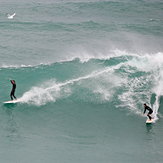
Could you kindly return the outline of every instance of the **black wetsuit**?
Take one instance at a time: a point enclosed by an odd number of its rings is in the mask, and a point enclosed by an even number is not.
[[[11,79],[11,83],[12,83],[13,87],[12,87],[12,90],[10,94],[10,96],[12,101],[13,100],[13,97],[16,99],[15,95],[14,95],[15,94],[15,89],[16,89],[16,83],[13,83]],[[12,97],[12,96],[14,96]]]
[[[147,109],[149,112],[147,115],[149,117],[150,121],[152,117],[149,115],[153,113],[153,111],[150,107],[146,105],[145,109],[144,110],[144,115]]]

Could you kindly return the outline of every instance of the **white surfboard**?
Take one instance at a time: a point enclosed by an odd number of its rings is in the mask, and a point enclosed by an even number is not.
[[[2,103],[8,104],[13,103],[17,103],[21,101],[19,100],[15,100],[11,101],[7,101]]]
[[[146,123],[153,123],[154,121],[154,119],[151,119],[151,120],[148,118],[147,117]]]

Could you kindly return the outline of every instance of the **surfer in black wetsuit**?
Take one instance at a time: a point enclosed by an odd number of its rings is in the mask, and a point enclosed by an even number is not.
[[[13,101],[13,97],[17,100],[17,98],[15,97],[15,89],[16,89],[16,84],[14,80],[9,79],[11,82],[12,83],[13,87],[12,87],[12,90],[10,94],[10,97],[11,97],[11,101]],[[12,96],[14,96],[12,97]]]
[[[153,111],[150,107],[145,104],[144,105],[144,111],[143,116],[145,113],[147,109],[149,112],[147,115],[149,118],[151,122],[152,117],[150,116],[153,112]]]

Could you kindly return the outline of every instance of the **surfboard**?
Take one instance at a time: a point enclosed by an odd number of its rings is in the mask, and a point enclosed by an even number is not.
[[[150,120],[148,119],[150,118],[147,118],[146,123],[153,123],[154,121],[154,119]]]
[[[17,100],[12,100],[14,101],[9,101],[3,102],[4,104],[17,103],[21,101]]]

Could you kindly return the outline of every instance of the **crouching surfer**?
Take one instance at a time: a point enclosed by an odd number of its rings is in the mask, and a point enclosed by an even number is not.
[[[14,80],[9,79],[11,82],[13,86],[10,94],[11,100],[12,102],[13,100],[13,96],[17,101],[17,97],[16,99],[15,94],[16,84]]]
[[[144,111],[143,116],[145,113],[147,109],[149,111],[147,115],[148,116],[150,121],[153,119],[150,115],[154,112],[153,111],[150,107],[145,104],[144,105]]]

